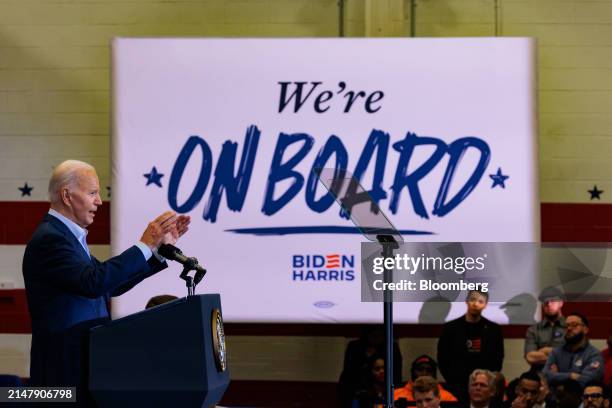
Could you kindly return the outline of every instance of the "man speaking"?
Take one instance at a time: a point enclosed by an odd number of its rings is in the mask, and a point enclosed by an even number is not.
[[[49,183],[50,210],[39,224],[25,250],[23,262],[23,273],[32,325],[32,334],[30,374],[32,386],[77,386],[77,400],[83,401],[84,395],[79,396],[79,389],[86,386],[88,332],[90,328],[110,320],[108,306],[110,297],[121,295],[146,278],[167,267],[165,260],[157,254],[157,248],[164,243],[174,244],[188,229],[190,217],[167,211],[149,223],[138,242],[117,256],[102,263],[91,255],[86,243],[87,227],[93,223],[98,207],[102,205],[98,176],[94,168],[85,162],[69,160],[60,164],[53,170]]]

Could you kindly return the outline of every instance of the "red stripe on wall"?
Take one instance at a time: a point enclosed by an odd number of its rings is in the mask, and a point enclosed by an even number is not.
[[[36,227],[40,222],[49,209],[49,202],[22,202],[0,201],[0,245],[25,245],[29,240]],[[89,229],[87,240],[88,244],[106,245],[110,244],[110,203],[106,202],[98,209],[95,217],[95,221]]]
[[[543,242],[612,242],[612,204],[583,204],[541,203],[541,229]],[[49,204],[45,202],[0,202],[0,245],[25,245],[42,217],[48,210]],[[360,325],[290,324],[234,324],[226,324],[226,333],[232,335],[258,335],[335,336],[358,337],[360,332]],[[21,289],[14,290],[0,290],[0,333],[31,333],[25,291]],[[591,336],[597,338],[607,338],[612,314],[612,303],[583,303],[567,304],[563,309],[567,311],[580,311],[591,318]],[[88,243],[101,245],[110,244],[110,205],[107,201],[98,211],[95,222],[89,230]],[[396,331],[399,337],[438,337],[441,325],[398,325]],[[526,326],[503,326],[505,338],[523,338]]]
[[[31,333],[31,327],[25,292],[23,289],[12,289],[10,290],[0,290],[0,333]]]
[[[561,203],[541,203],[541,238],[542,242],[612,242],[612,204],[583,204]]]
[[[543,242],[612,242],[612,204],[581,204],[559,203],[541,203],[541,229]],[[45,202],[4,201],[0,203],[0,245],[25,245],[28,241],[35,228],[49,208],[49,204]],[[101,245],[110,244],[110,203],[106,202],[99,208],[94,224],[89,228],[88,243]]]

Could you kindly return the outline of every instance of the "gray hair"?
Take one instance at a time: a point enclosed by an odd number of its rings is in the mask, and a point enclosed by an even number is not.
[[[469,383],[470,385],[475,381],[477,376],[481,375],[485,375],[487,378],[488,385],[490,389],[492,394],[494,394],[496,390],[496,377],[494,373],[489,370],[483,369],[475,369],[470,375],[469,379]]]
[[[48,191],[49,201],[53,204],[59,203],[61,200],[60,192],[63,187],[68,186],[72,187],[77,182],[80,170],[91,170],[95,171],[95,168],[91,165],[85,162],[76,160],[66,160],[55,167],[51,175],[49,182]]]

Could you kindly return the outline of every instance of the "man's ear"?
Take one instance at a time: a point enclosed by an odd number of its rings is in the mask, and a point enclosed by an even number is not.
[[[64,205],[69,206],[70,206],[70,193],[68,188],[66,187],[62,187],[60,191],[60,198]]]

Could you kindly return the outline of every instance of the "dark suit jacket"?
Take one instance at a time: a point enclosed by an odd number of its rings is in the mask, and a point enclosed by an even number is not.
[[[119,255],[104,262],[89,257],[72,232],[56,217],[46,214],[34,233],[26,248],[23,261],[23,272],[32,326],[32,336],[30,373],[32,386],[86,386],[87,348],[88,329],[110,319],[107,305],[111,296],[122,294],[144,279],[165,268],[168,264],[159,262],[153,257],[147,262],[138,247],[134,246]]]

